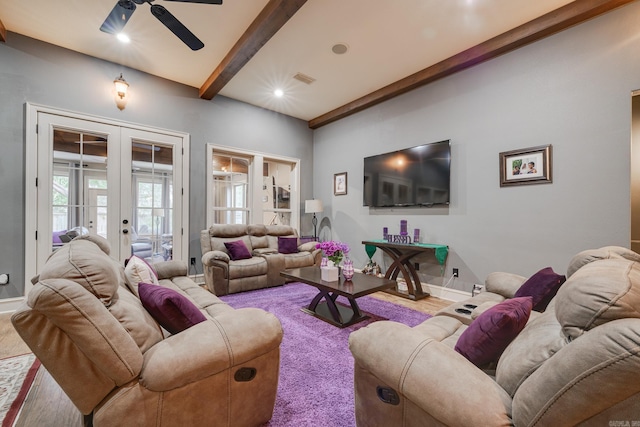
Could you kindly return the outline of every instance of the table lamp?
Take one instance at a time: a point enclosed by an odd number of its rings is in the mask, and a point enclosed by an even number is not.
[[[314,227],[314,240],[317,240],[317,220],[316,213],[323,212],[323,205],[321,200],[317,199],[310,200],[305,200],[305,213],[313,213],[312,223]]]

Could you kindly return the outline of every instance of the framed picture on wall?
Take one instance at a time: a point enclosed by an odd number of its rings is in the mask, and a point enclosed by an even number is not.
[[[500,171],[500,187],[508,186],[532,184],[543,184],[552,182],[552,145],[543,145],[534,147],[503,152],[499,153]]]
[[[347,193],[347,172],[341,172],[343,173],[338,173],[334,174],[334,195],[346,195]]]

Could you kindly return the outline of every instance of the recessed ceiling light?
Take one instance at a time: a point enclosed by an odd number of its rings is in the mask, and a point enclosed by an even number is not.
[[[340,55],[346,53],[348,50],[348,45],[344,43],[338,43],[334,45],[333,44],[332,49],[333,53]]]
[[[117,37],[117,39],[123,43],[129,43],[130,41],[130,39],[126,34],[122,33],[118,33],[116,37]]]
[[[284,93],[282,89],[275,89],[274,91],[274,95],[277,97],[281,97],[285,94]]]

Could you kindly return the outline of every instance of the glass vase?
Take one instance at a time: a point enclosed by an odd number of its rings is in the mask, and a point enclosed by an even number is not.
[[[345,279],[346,280],[350,280],[353,278],[354,274],[354,269],[353,262],[348,258],[347,258],[343,261],[342,268],[342,274]]]

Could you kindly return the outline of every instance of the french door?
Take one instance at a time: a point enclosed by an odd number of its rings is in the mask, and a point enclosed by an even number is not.
[[[34,156],[36,165],[31,167],[35,174],[35,188],[33,196],[27,195],[27,213],[30,203],[35,204],[35,214],[31,215],[35,229],[33,244],[27,244],[28,256],[27,274],[37,274],[50,254],[76,234],[98,234],[110,242],[112,258],[122,261],[135,254],[151,262],[173,259],[187,259],[187,242],[182,230],[186,228],[188,191],[184,191],[186,183],[183,153],[188,141],[188,135],[108,122],[89,117],[38,110],[31,113],[37,122],[36,133],[32,140],[35,146],[28,149]],[[29,241],[29,218],[27,214],[27,241]]]

